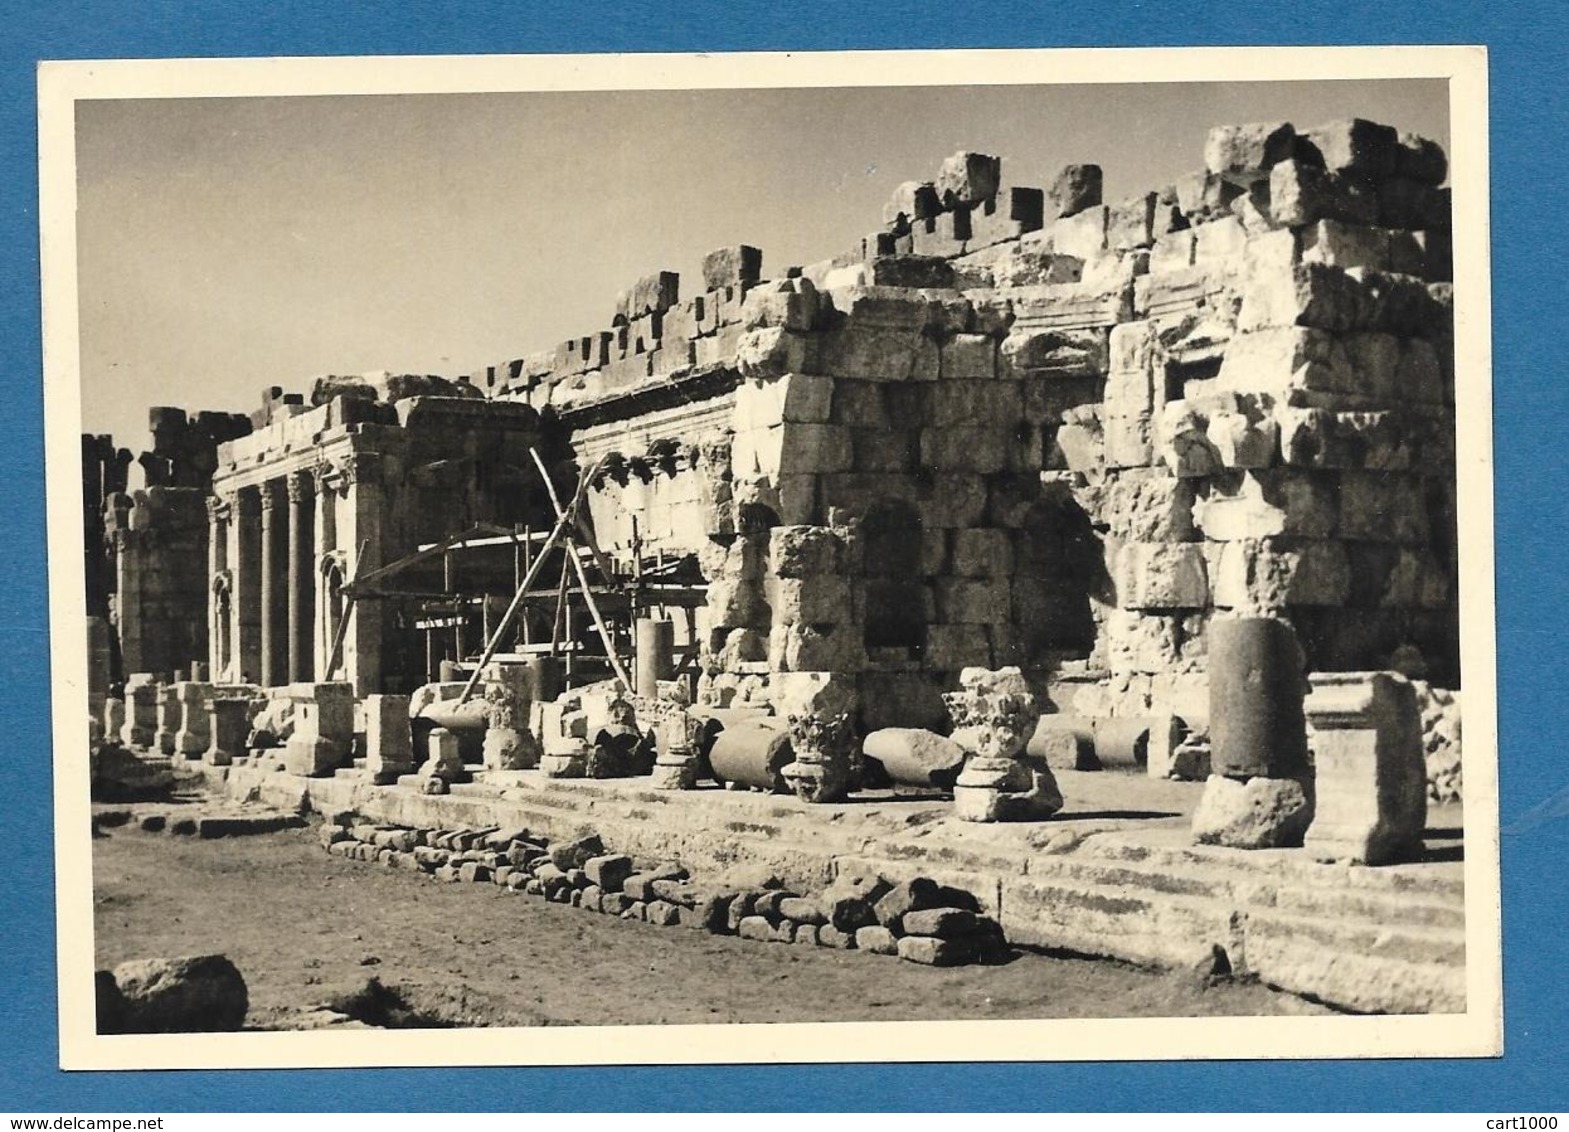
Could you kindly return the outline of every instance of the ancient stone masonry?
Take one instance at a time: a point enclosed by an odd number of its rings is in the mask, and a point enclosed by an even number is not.
[[[1070,165],[1043,188],[1011,184],[1001,158],[964,151],[895,190],[878,227],[840,257],[765,274],[762,252],[744,244],[711,252],[690,295],[673,271],[651,272],[607,305],[601,329],[459,379],[383,373],[318,378],[307,396],[267,390],[260,409],[205,455],[217,424],[155,415],[148,488],[105,521],[111,538],[156,532],[159,558],[120,553],[120,564],[154,563],[120,588],[115,608],[129,672],[208,668],[181,685],[136,679],[111,722],[128,741],[221,763],[247,758],[323,778],[360,760],[374,783],[462,797],[474,779],[647,777],[661,791],[714,783],[831,803],[874,785],[954,792],[956,814],[973,821],[1042,820],[1065,806],[1053,771],[1129,768],[1207,782],[1198,839],[1240,847],[1300,845],[1313,815],[1312,718],[1336,719],[1324,674],[1361,673],[1374,706],[1323,731],[1333,792],[1318,844],[1339,859],[1384,861],[1414,853],[1408,776],[1425,752],[1441,799],[1458,792],[1454,368],[1446,158],[1434,143],[1356,119],[1303,131],[1283,122],[1213,129],[1200,168],[1168,185],[1108,204],[1098,166]],[[91,493],[123,488],[124,453],[90,441]],[[494,553],[484,586],[464,580],[453,550]],[[553,552],[561,572],[533,591],[519,581]],[[571,667],[599,647],[609,673]],[[188,627],[193,593],[207,595],[205,616]],[[436,592],[442,615],[408,601]],[[535,534],[568,531],[566,550]]]
[[[351,609],[346,594],[354,578],[482,522],[503,529],[543,516],[528,449],[539,442],[539,415],[525,405],[486,402],[472,386],[435,377],[375,374],[316,379],[309,401],[282,399],[268,392],[257,432],[220,447],[211,517],[212,668],[217,677],[269,686],[343,678],[359,697],[383,691],[412,692],[425,678],[416,633],[375,601],[361,601]]]
[[[589,499],[603,545],[695,555],[710,589],[693,634],[702,654],[698,699],[712,706],[770,703],[780,673],[828,673],[854,687],[859,726],[947,726],[941,696],[965,666],[1019,665],[1053,708],[1090,719],[1150,719],[1168,766],[1175,747],[1207,725],[1207,623],[1218,612],[1289,620],[1313,670],[1397,667],[1448,686],[1456,683],[1453,372],[1446,160],[1434,143],[1356,119],[1300,132],[1285,122],[1214,129],[1196,172],[1126,201],[1102,202],[1098,167],[1066,168],[1047,191],[1009,184],[998,158],[959,153],[929,182],[900,185],[879,228],[844,256],[765,279],[752,249],[727,249],[708,258],[702,294],[683,301],[672,272],[643,279],[620,300],[610,329],[486,373],[497,396],[554,408],[584,463],[608,452],[618,459]]]

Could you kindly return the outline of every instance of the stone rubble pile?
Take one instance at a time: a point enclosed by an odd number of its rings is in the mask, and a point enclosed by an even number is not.
[[[489,883],[533,897],[658,926],[679,926],[754,940],[859,950],[936,966],[1004,962],[1009,953],[1000,929],[973,894],[923,877],[897,883],[881,876],[841,872],[828,888],[816,894],[796,893],[771,874],[722,876],[708,881],[675,862],[649,862],[609,851],[596,834],[552,840],[524,829],[422,829],[361,821],[354,813],[339,813],[322,825],[320,839],[329,854],[421,872],[445,882]]]

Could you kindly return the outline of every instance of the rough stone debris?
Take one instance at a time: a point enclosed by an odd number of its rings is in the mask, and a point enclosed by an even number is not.
[[[106,1020],[114,1033],[155,1033],[232,1031],[242,1028],[248,1008],[248,994],[243,975],[225,955],[213,954],[165,959],[148,959],[125,962],[114,969],[108,981],[99,975],[100,1032]]]

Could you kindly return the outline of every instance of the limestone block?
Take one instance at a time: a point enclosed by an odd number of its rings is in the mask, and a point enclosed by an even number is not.
[[[351,753],[354,702],[352,685],[344,683],[291,684],[288,695],[294,706],[294,730],[285,746],[284,765],[290,773],[311,776],[327,775],[347,761]]]
[[[976,623],[932,624],[926,627],[926,639],[923,657],[925,663],[935,670],[953,671],[969,665],[988,665],[992,663],[992,652],[988,626]]]
[[[1320,263],[1345,269],[1363,267],[1381,271],[1389,269],[1391,254],[1391,234],[1387,229],[1353,225],[1331,219],[1325,219],[1304,228],[1300,235],[1301,261],[1307,263]]]
[[[1161,410],[1156,441],[1160,462],[1177,478],[1190,479],[1212,476],[1222,470],[1223,464],[1207,433],[1207,421],[1183,400],[1167,402]]]
[[[811,331],[817,325],[820,309],[819,296],[816,287],[806,278],[773,281],[751,288],[746,293],[739,317],[740,324],[746,329],[781,328],[794,332],[803,333]]]
[[[1414,858],[1421,854],[1426,823],[1427,791],[1421,715],[1412,684],[1393,673],[1317,673],[1305,706],[1314,756],[1315,816],[1304,843],[1315,859],[1380,866]]]
[[[941,382],[928,388],[924,399],[926,411],[922,424],[942,428],[964,425],[993,425],[1001,432],[1012,428],[1021,419],[1021,392],[1015,383],[983,380],[955,380]]]
[[[1313,802],[1310,779],[1254,777],[1243,780],[1212,774],[1208,779],[1192,823],[1192,838],[1198,844],[1216,844],[1241,849],[1262,849],[1300,846],[1313,817]]]
[[[1276,165],[1270,174],[1267,210],[1272,223],[1285,227],[1300,227],[1313,224],[1325,219],[1335,219],[1355,223],[1373,224],[1377,220],[1376,197],[1359,189],[1356,185],[1305,162],[1293,160]]]
[[[1011,429],[998,425],[983,424],[921,429],[919,436],[919,459],[922,466],[940,472],[960,471],[984,475],[1003,471],[1009,467],[1012,439]]]
[[[794,579],[831,575],[846,569],[848,549],[843,534],[830,526],[775,526],[769,531],[768,556],[772,571],[777,578]],[[755,564],[761,566],[759,557]],[[759,577],[755,571],[751,576]]]
[[[1000,184],[1001,160],[996,157],[980,153],[961,151],[944,160],[935,182],[936,193],[946,207],[971,206],[990,200],[996,196]]]
[[[1006,619],[1011,597],[1010,582],[1006,577],[985,579],[963,578],[938,578],[934,583],[939,621],[948,624],[991,624]]]
[[[987,480],[981,475],[956,471],[938,477],[925,501],[922,516],[926,526],[933,529],[962,529],[979,525],[982,521],[988,501]]]
[[[851,590],[849,578],[837,575],[819,574],[810,577],[796,578],[775,578],[768,587],[768,598],[775,624],[803,622],[814,624],[837,623],[851,620]]]
[[[740,286],[756,283],[761,277],[762,253],[760,249],[746,245],[736,245],[715,250],[705,255],[702,265],[702,272],[706,291],[715,291],[723,287]]]
[[[1200,609],[1209,605],[1209,592],[1203,548],[1197,543],[1127,542],[1117,552],[1115,574],[1119,606],[1124,609]]]
[[[1146,248],[1152,243],[1155,235],[1153,230],[1157,193],[1146,193],[1120,202],[1109,207],[1107,217],[1106,246],[1111,249]]]
[[[1106,651],[1105,665],[1115,674],[1178,675],[1203,668],[1206,659],[1204,629],[1207,620],[1202,612],[1170,614],[1158,611],[1142,611],[1117,608],[1107,611],[1104,622],[1103,638]]]
[[[119,741],[125,725],[126,715],[126,705],[123,699],[109,697],[105,699],[101,715],[102,735],[112,742]]]
[[[951,543],[951,572],[960,577],[1008,577],[1013,571],[1011,538],[1008,531],[994,528],[973,528],[954,531]]]
[[[1299,263],[1288,269],[1253,272],[1242,303],[1237,329],[1243,333],[1273,327],[1305,326],[1342,334],[1371,325],[1372,316],[1360,282],[1340,269],[1317,263]]]
[[[1414,545],[1426,544],[1431,534],[1422,478],[1411,473],[1348,470],[1341,473],[1339,479],[1339,534],[1341,538]]]
[[[1190,734],[1189,723],[1174,714],[1151,718],[1145,764],[1146,772],[1150,778],[1185,780],[1199,780],[1209,777],[1206,758],[1204,774],[1194,774],[1194,760],[1187,756],[1183,746]]]
[[[1253,775],[1276,779],[1301,777],[1307,770],[1307,740],[1302,704],[1306,685],[1306,662],[1291,624],[1274,617],[1247,616],[1234,618],[1218,617],[1211,621],[1209,631],[1210,729],[1214,774],[1237,778]]]
[[[891,198],[884,208],[883,218],[886,224],[908,224],[914,221],[934,218],[944,209],[935,185],[931,182],[907,181],[897,186]]]
[[[1047,191],[1049,214],[1059,217],[1071,217],[1100,205],[1102,200],[1103,175],[1100,166],[1092,164],[1068,164],[1060,171]]]
[[[917,331],[901,328],[848,322],[822,335],[815,352],[814,372],[831,374],[836,377],[885,382],[937,380],[940,372],[940,351],[936,342]],[[925,304],[920,304],[924,319]]]
[[[1040,229],[1044,219],[1044,193],[1040,188],[1013,186],[1000,187],[994,198],[975,207],[970,214],[971,237],[970,244],[972,248],[980,248],[1008,240],[1015,240],[1024,234]]]
[[[1151,274],[1189,268],[1194,264],[1197,239],[1193,229],[1189,228],[1167,233],[1157,238],[1151,248],[1148,267]]]
[[[1399,134],[1391,127],[1363,119],[1349,119],[1332,123],[1306,131],[1304,136],[1315,148],[1326,170],[1361,181],[1379,181],[1395,173],[1403,162]]]
[[[1208,482],[1192,508],[1196,526],[1206,539],[1224,542],[1280,536],[1297,536],[1313,539],[1326,538],[1336,530],[1341,504],[1332,478],[1290,467],[1250,470],[1234,478],[1220,478]]]
[[[1092,771],[1101,769],[1095,753],[1093,721],[1086,717],[1061,714],[1042,714],[1026,748],[1027,753],[1053,769]]]
[[[1273,464],[1280,447],[1280,427],[1272,416],[1257,416],[1245,411],[1220,410],[1209,414],[1206,430],[1206,437],[1223,467],[1230,469],[1253,469],[1266,468]]]
[[[210,746],[209,705],[213,695],[212,685],[204,682],[187,681],[173,685],[173,695],[178,704],[179,726],[173,738],[174,752],[192,759],[201,758]]]
[[[174,684],[161,684],[156,687],[156,727],[150,747],[163,754],[172,756],[176,754],[175,742],[184,709],[177,697]]]
[[[960,333],[940,344],[939,351],[939,374],[942,379],[962,381],[994,378],[998,373],[997,341],[991,335]]]
[[[1251,614],[1279,612],[1291,606],[1340,606],[1350,598],[1352,580],[1344,543],[1324,540],[1248,541],[1222,543],[1217,552],[1211,575],[1215,606]]]
[[[1217,126],[1211,129],[1207,136],[1204,149],[1205,164],[1208,171],[1238,185],[1248,185],[1266,176],[1274,165],[1291,157],[1296,143],[1296,130],[1287,122],[1272,122]]]
[[[915,728],[884,728],[869,733],[863,744],[863,755],[878,762],[894,782],[905,785],[950,789],[963,764],[965,751],[949,739],[927,730]]]
[[[1248,238],[1248,234],[1241,221],[1233,216],[1226,216],[1200,224],[1192,229],[1194,244],[1192,262],[1196,265],[1223,265],[1230,261],[1234,261],[1244,254]]]
[[[1230,216],[1230,204],[1243,190],[1217,173],[1207,169],[1182,176],[1175,182],[1174,190],[1179,210],[1191,223],[1196,224],[1220,216]]]
[[[221,766],[230,765],[235,757],[246,754],[245,742],[249,729],[250,700],[242,698],[216,697],[209,702],[210,721],[209,728],[209,745],[202,757],[208,765]]]
[[[744,378],[771,378],[793,373],[813,372],[811,343],[807,337],[780,326],[744,332],[737,343],[736,364]]]
[[[1056,451],[1061,453],[1063,465],[1071,472],[1097,472],[1106,466],[1106,443],[1100,419],[1092,408],[1085,412],[1064,416],[1064,421],[1055,434]],[[1139,448],[1133,441],[1126,441],[1126,447],[1119,451],[1125,456]]]
[[[856,672],[865,664],[865,655],[858,626],[797,623],[788,624],[776,623],[771,627],[769,639],[769,668],[777,672]]]
[[[1046,236],[1056,254],[1072,256],[1085,262],[1098,256],[1107,248],[1108,207],[1096,204],[1069,216],[1062,216],[1045,227]]]
[[[1154,403],[1153,375],[1159,342],[1154,325],[1146,320],[1120,324],[1111,329],[1108,340],[1108,383],[1106,394],[1107,404],[1126,411],[1152,408]]]
[[[1414,442],[1405,419],[1393,412],[1334,412],[1323,409],[1300,409],[1278,406],[1273,414],[1279,423],[1280,449],[1284,462],[1294,465],[1323,468],[1361,468],[1383,471],[1403,471],[1415,464]]]
[[[375,783],[381,785],[393,783],[401,775],[412,773],[415,769],[409,720],[409,697],[404,695],[374,694],[364,699],[366,769]]]

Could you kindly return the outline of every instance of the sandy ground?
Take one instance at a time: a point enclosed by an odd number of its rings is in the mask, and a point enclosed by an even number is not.
[[[812,947],[764,943],[610,918],[480,884],[446,884],[416,873],[329,856],[317,845],[314,828],[211,842],[120,827],[94,842],[96,956],[101,968],[134,958],[216,952],[227,954],[248,980],[251,1025],[271,1029],[374,976],[397,989],[428,1021],[449,1025],[539,1025],[1302,1014],[1324,1009],[1253,983],[1229,982],[1208,986],[1191,974],[1150,972],[1115,963],[1025,953],[1004,966],[932,969],[891,958]]]

